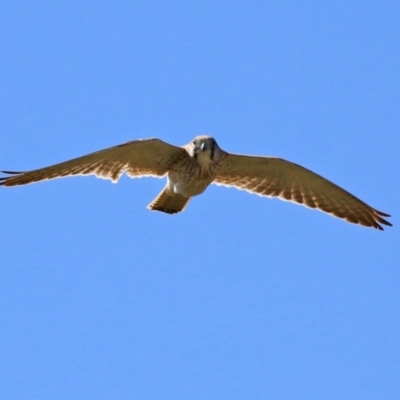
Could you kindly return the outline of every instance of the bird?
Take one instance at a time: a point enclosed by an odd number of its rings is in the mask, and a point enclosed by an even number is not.
[[[40,169],[23,172],[0,171],[7,176],[0,177],[0,186],[8,187],[27,184],[50,179],[78,175],[94,175],[100,178],[111,179],[115,184],[124,172],[130,177],[167,177],[166,186],[148,206],[150,210],[173,214],[183,211],[192,197],[202,194],[210,184],[232,187],[262,196],[276,197],[322,211],[352,223],[383,230],[382,225],[393,226],[390,222],[382,218],[391,216],[375,209],[342,188],[312,171],[292,162],[280,158],[272,157],[231,154],[221,149],[213,137],[205,135],[196,137],[186,145],[179,147],[165,142],[157,138],[135,140]]]

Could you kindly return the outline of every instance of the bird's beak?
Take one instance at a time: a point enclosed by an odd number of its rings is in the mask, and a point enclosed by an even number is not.
[[[205,143],[202,143],[200,147],[200,150],[204,152],[205,150]]]

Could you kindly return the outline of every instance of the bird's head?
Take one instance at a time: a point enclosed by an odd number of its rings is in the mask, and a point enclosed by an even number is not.
[[[188,143],[185,147],[189,155],[195,159],[196,159],[199,164],[206,166],[213,162],[218,161],[220,157],[223,152],[219,147],[216,141],[213,137],[203,135],[195,137],[189,144]]]

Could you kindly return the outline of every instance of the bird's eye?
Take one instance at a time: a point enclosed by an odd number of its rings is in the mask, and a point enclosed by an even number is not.
[[[195,140],[197,139],[193,140],[193,145],[196,145],[197,144],[197,140]]]

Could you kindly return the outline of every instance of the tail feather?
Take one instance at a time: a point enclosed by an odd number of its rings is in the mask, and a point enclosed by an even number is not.
[[[164,212],[170,214],[174,214],[183,211],[189,202],[190,198],[181,195],[176,193],[172,193],[166,188],[146,207],[149,209],[155,211],[159,211]]]

